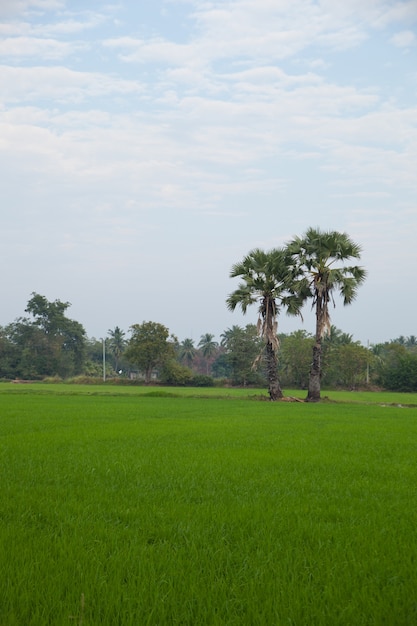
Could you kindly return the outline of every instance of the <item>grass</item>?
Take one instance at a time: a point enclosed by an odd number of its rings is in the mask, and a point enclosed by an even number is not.
[[[268,399],[268,392],[264,389],[215,387],[202,388],[188,387],[170,387],[138,385],[127,386],[108,383],[99,385],[86,384],[82,385],[76,385],[65,383],[50,383],[34,382],[29,384],[0,383],[0,395],[5,394],[26,394],[72,395],[145,396],[154,398],[159,397],[190,397],[203,398],[258,399],[263,398]],[[372,404],[395,404],[405,406],[417,406],[417,393],[408,393],[381,391],[344,391],[322,390],[322,399],[334,402]],[[299,390],[285,389],[283,394],[304,400],[308,392]]]
[[[237,392],[221,398],[177,397],[146,396],[136,388],[92,388],[48,385],[0,385],[0,461],[0,548],[3,562],[0,577],[0,624],[5,626],[118,625],[183,625],[404,626],[417,624],[416,454],[417,450],[417,418],[416,409],[356,402],[314,405],[249,402]]]

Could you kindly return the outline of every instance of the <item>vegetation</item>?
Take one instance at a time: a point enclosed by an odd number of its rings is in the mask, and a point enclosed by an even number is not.
[[[295,237],[288,246],[288,250],[295,263],[297,271],[301,271],[303,277],[300,281],[300,292],[304,297],[312,299],[316,317],[316,328],[312,362],[310,371],[307,400],[316,402],[320,400],[320,391],[322,371],[321,364],[323,338],[330,333],[331,324],[329,310],[329,304],[334,301],[334,293],[339,291],[343,299],[344,306],[350,304],[355,298],[358,286],[364,281],[366,274],[365,270],[358,266],[346,266],[344,262],[360,258],[361,248],[349,238],[348,234],[335,231],[324,232],[310,227],[303,237]]]
[[[2,349],[2,368],[5,372],[6,376],[11,374],[24,378],[41,378],[45,376],[57,375],[61,377],[67,377],[81,373],[84,365],[86,341],[85,330],[79,322],[67,318],[65,314],[71,304],[57,300],[49,302],[45,297],[33,292],[25,311],[30,314],[32,318],[20,318],[3,330],[1,339]]]
[[[350,335],[333,326],[331,332],[323,339],[321,364],[322,368],[321,385],[328,389],[344,388],[354,390],[377,387],[394,390],[417,391],[417,347],[412,338],[402,337],[365,348]],[[154,371],[160,383],[183,386],[204,386],[221,384],[262,387],[267,385],[264,360],[258,358],[264,346],[255,325],[250,324],[245,327],[234,326],[224,331],[210,363],[211,376],[206,374],[207,362],[199,348],[193,348],[192,358],[185,360],[182,354],[183,346],[170,337],[170,357]],[[82,365],[78,369],[62,367],[68,362],[68,354],[62,353],[62,361],[58,358],[55,362],[56,368],[43,368],[44,361],[40,356],[48,338],[41,329],[36,328],[36,339],[40,344],[30,352],[33,344],[23,342],[25,337],[34,337],[31,320],[19,321],[0,330],[0,379],[49,379],[56,382],[62,379],[72,379],[101,380],[103,376],[103,341],[83,337]],[[280,355],[278,366],[278,378],[286,388],[307,389],[312,348],[314,337],[302,329],[289,334],[279,333]],[[105,359],[106,377],[109,383],[127,382],[132,365],[127,360],[124,352],[116,359],[112,349],[110,335],[105,344],[109,357]],[[30,368],[22,368],[23,363],[30,364]]]
[[[210,366],[216,353],[218,344],[214,337],[211,333],[206,333],[202,335],[200,341],[198,342],[198,346],[200,349],[206,363],[206,374],[209,375],[210,371]]]
[[[169,340],[169,330],[164,325],[153,322],[144,322],[141,324],[135,324],[131,326],[131,331],[132,335],[125,352],[126,359],[145,373],[145,380],[148,384],[151,380],[152,373],[156,367],[161,366],[173,355],[173,345]]]
[[[29,317],[21,317],[0,330],[0,380],[86,380],[90,383],[102,378],[111,383],[125,383],[134,379],[139,383],[179,386],[236,386],[267,387],[270,399],[282,399],[284,395],[282,386],[308,390],[307,401],[318,401],[321,396],[321,388],[358,390],[380,388],[408,392],[417,391],[417,336],[401,336],[381,344],[363,346],[349,334],[331,326],[329,307],[337,294],[341,294],[344,305],[351,303],[365,278],[365,270],[359,266],[345,264],[360,257],[360,247],[344,233],[310,228],[302,237],[296,237],[283,248],[269,251],[254,249],[232,268],[230,276],[242,280],[227,299],[227,307],[233,311],[239,307],[245,314],[252,303],[258,305],[258,325],[233,326],[220,334],[220,344],[211,332],[204,333],[196,342],[189,337],[180,342],[166,326],[151,321],[131,326],[131,337],[127,341],[125,333],[118,325],[108,330],[107,338],[88,338],[82,325],[66,316],[70,303],[57,300],[50,302],[40,294],[32,293],[25,311]],[[276,332],[280,312],[299,315],[306,300],[311,300],[316,320],[315,335],[301,329],[288,334]]]
[[[224,357],[223,361],[226,369],[226,373],[228,377],[234,385],[255,385],[264,384],[264,377],[254,365],[259,356],[262,352],[263,346],[262,340],[259,337],[257,326],[250,324],[243,328],[235,325],[223,333],[221,344],[224,349]]]
[[[277,333],[277,318],[282,307],[290,314],[296,315],[300,313],[303,298],[294,292],[294,278],[284,250],[276,249],[269,252],[265,252],[259,249],[255,249],[245,256],[242,262],[235,264],[230,273],[231,278],[240,277],[242,281],[237,288],[227,299],[227,306],[232,312],[239,306],[245,315],[249,305],[257,303],[259,308],[258,330],[265,343],[265,356],[268,384],[268,389],[271,400],[277,400],[284,397],[278,376],[278,351],[279,343]]]
[[[108,348],[110,352],[114,358],[114,369],[117,373],[119,370],[120,361],[125,350],[126,345],[125,334],[117,325],[113,330],[109,328],[108,335],[109,337],[107,342]]]
[[[192,390],[179,390],[185,397],[169,397],[169,391],[135,387],[75,387],[37,383],[30,385],[0,384],[2,415],[0,434],[2,439],[0,496],[2,572],[0,578],[0,624],[30,626],[171,624],[196,625],[312,624],[316,626],[366,624],[398,626],[417,623],[415,577],[417,512],[412,497],[417,479],[416,455],[417,425],[413,409],[349,403],[293,404],[246,401],[243,390],[209,390],[210,394],[231,393],[236,400],[191,398]],[[393,394],[367,394],[372,397],[398,398]],[[362,394],[345,394],[347,398],[365,398]]]

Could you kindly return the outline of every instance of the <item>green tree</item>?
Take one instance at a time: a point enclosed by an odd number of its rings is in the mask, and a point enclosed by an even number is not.
[[[123,354],[126,344],[125,336],[125,332],[121,330],[117,325],[114,329],[109,329],[108,334],[109,338],[107,343],[109,351],[114,357],[114,368],[117,373],[119,370],[119,366],[120,360]]]
[[[338,351],[339,347],[354,343],[352,335],[343,331],[335,326],[331,324],[330,331],[323,337],[321,359],[321,384],[329,386],[334,386],[340,384],[339,368],[340,364],[338,356]]]
[[[393,341],[377,344],[372,346],[372,352],[377,360],[376,367],[376,383],[387,389],[394,390],[398,390],[399,380],[401,381],[402,373],[398,379],[397,374],[401,369],[401,364],[408,353],[405,343],[399,343],[397,339]]]
[[[269,397],[274,401],[284,397],[278,375],[278,357],[279,343],[277,333],[277,321],[279,312],[283,308],[290,314],[299,314],[303,300],[302,285],[299,286],[299,294],[294,293],[294,271],[289,265],[287,257],[283,249],[277,249],[267,252],[255,248],[240,262],[234,265],[230,273],[231,278],[240,277],[242,281],[236,290],[229,295],[226,302],[229,310],[234,311],[239,305],[244,315],[251,304],[258,304],[258,332],[264,341]]]
[[[162,365],[160,373],[160,379],[163,384],[177,386],[184,386],[192,384],[193,372],[189,367],[183,365],[173,358],[169,358]]]
[[[173,344],[169,339],[169,330],[164,325],[150,321],[139,324],[135,324],[130,327],[131,337],[129,341],[124,355],[129,362],[137,366],[139,370],[143,372],[145,376],[145,382],[149,384],[154,369],[163,365],[166,361],[174,356],[174,349]]]
[[[312,300],[316,316],[316,329],[312,363],[310,371],[307,401],[320,401],[322,340],[330,330],[330,323],[329,304],[334,302],[334,293],[338,292],[342,295],[344,305],[350,304],[356,296],[358,287],[364,280],[367,272],[361,267],[355,265],[346,267],[345,262],[351,259],[360,259],[361,247],[352,241],[347,234],[334,231],[325,232],[318,229],[309,228],[303,237],[296,237],[288,244],[287,249],[298,269],[305,276],[300,281],[300,290],[307,294]]]
[[[205,360],[206,364],[206,372],[209,376],[210,368],[210,363],[212,359],[216,353],[218,348],[218,343],[214,339],[214,335],[210,333],[206,333],[201,336],[198,346]]]
[[[379,364],[377,381],[386,389],[404,392],[417,392],[417,354],[413,351],[407,350],[406,346],[397,342],[393,343],[379,344],[378,354],[379,356]]]
[[[288,384],[302,389],[306,388],[308,384],[308,378],[311,361],[311,353],[314,340],[312,336],[304,330],[297,330],[283,338],[281,342],[281,369]]]
[[[263,379],[256,370],[255,364],[258,356],[262,350],[263,345],[258,335],[257,328],[254,324],[250,324],[243,328],[235,325],[231,328],[226,330],[222,335],[222,345],[225,351],[225,363],[229,365],[232,383],[236,385],[243,385],[261,383]]]
[[[372,355],[369,350],[364,347],[358,342],[352,342],[338,345],[332,356],[332,360],[334,376],[334,383],[341,386],[352,390],[356,389],[358,385],[364,385],[366,381],[367,368],[371,361]]]
[[[186,364],[190,368],[192,365],[196,352],[196,348],[195,348],[193,339],[189,338],[185,338],[181,343],[179,347],[179,357],[180,361]]]
[[[10,326],[4,328],[0,326],[0,378],[4,378],[11,379],[17,377],[17,371],[16,367],[19,360],[20,352],[15,344],[10,337]]]
[[[86,340],[84,328],[79,322],[69,319],[65,314],[70,304],[59,300],[51,302],[39,294],[33,293],[28,303],[25,311],[33,316],[33,320],[26,318],[20,318],[10,326],[10,337],[19,351],[19,359],[16,367],[17,375],[27,378],[39,378],[43,376],[57,375],[64,377],[81,373],[84,365]]]

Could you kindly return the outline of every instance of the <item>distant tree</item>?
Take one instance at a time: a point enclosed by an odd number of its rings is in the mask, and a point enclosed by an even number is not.
[[[263,344],[258,335],[257,326],[250,324],[243,328],[235,325],[231,328],[226,330],[222,335],[222,345],[225,351],[224,359],[230,370],[230,374],[233,384],[242,385],[261,383],[263,378],[256,370],[256,363],[258,355],[262,352]]]
[[[412,351],[408,351],[404,346],[397,343],[385,344],[385,350],[381,360],[378,374],[378,381],[384,388],[395,391],[406,392],[417,392],[417,354]]]
[[[218,353],[213,362],[211,366],[211,372],[213,377],[220,379],[233,379],[233,371],[223,347],[220,346]]]
[[[376,383],[387,389],[394,390],[398,390],[398,380],[395,374],[399,371],[401,361],[407,354],[407,349],[405,345],[396,341],[381,343],[372,346],[372,352],[376,358]]]
[[[160,378],[161,382],[167,385],[180,386],[184,386],[191,385],[193,374],[192,370],[188,367],[183,365],[173,358],[169,358],[161,365]]]
[[[303,330],[297,330],[283,338],[281,344],[281,368],[282,374],[290,385],[303,389],[307,387],[309,372],[311,361],[311,353],[314,342],[312,335]]]
[[[210,369],[210,362],[212,358],[217,352],[218,344],[214,339],[214,335],[210,333],[206,333],[201,336],[198,346],[205,360],[206,364],[206,372],[208,376]]]
[[[173,343],[169,341],[169,330],[164,325],[150,321],[139,324],[135,324],[130,327],[131,337],[127,345],[124,355],[129,362],[137,366],[139,370],[143,372],[145,376],[145,382],[149,384],[154,369],[163,365],[169,359],[174,357],[174,348]]]
[[[16,367],[18,363],[20,352],[16,344],[11,341],[10,336],[10,327],[0,327],[0,378],[11,379],[17,377],[17,372]]]
[[[53,336],[63,332],[66,330],[68,320],[65,316],[65,312],[69,307],[71,303],[58,300],[50,302],[42,295],[32,292],[32,297],[28,302],[25,312],[29,313],[34,317],[35,323],[47,335]]]
[[[396,343],[400,345],[404,346],[408,349],[413,349],[417,348],[417,337],[413,335],[411,335],[407,337],[401,335],[397,338],[390,341],[390,343]]]
[[[19,318],[9,326],[9,337],[19,355],[16,364],[16,375],[25,378],[40,378],[46,376],[57,375],[64,377],[81,373],[84,365],[86,340],[84,328],[79,322],[69,319],[65,314],[70,304],[59,300],[51,302],[39,294],[33,293],[25,311],[34,318]]]
[[[293,291],[294,275],[289,266],[287,257],[283,250],[277,249],[267,252],[255,249],[245,256],[243,260],[233,266],[230,274],[231,278],[240,277],[242,281],[236,290],[229,295],[227,302],[228,309],[233,311],[239,306],[245,315],[249,305],[257,303],[259,308],[258,331],[265,344],[265,355],[269,393],[270,399],[274,401],[282,398],[283,394],[278,376],[278,355],[279,343],[277,333],[277,318],[282,307],[290,314],[300,314],[302,302],[302,295],[297,296]]]
[[[196,348],[195,348],[193,339],[187,338],[180,343],[179,348],[179,358],[181,362],[186,364],[190,368],[192,364],[196,353]]]
[[[331,324],[329,332],[325,336],[323,341],[332,346],[346,345],[352,343],[353,343],[353,337],[351,334],[344,332],[340,329]]]
[[[365,270],[358,266],[345,266],[345,262],[351,259],[360,259],[361,247],[352,241],[347,234],[334,231],[325,232],[310,227],[303,237],[296,237],[288,244],[287,249],[298,269],[303,273],[304,277],[300,282],[300,287],[312,300],[316,315],[316,326],[315,343],[313,347],[313,357],[310,371],[307,401],[320,401],[322,340],[330,330],[330,323],[329,304],[334,301],[334,293],[339,291],[343,299],[344,306],[350,304],[356,296],[358,286],[364,281],[366,274]]]
[[[109,329],[108,332],[109,339],[108,340],[108,348],[110,352],[114,358],[114,368],[117,373],[119,370],[119,366],[120,360],[122,356],[126,345],[125,334],[117,325],[114,329]]]
[[[339,373],[338,369],[340,365],[338,358],[338,350],[340,346],[349,345],[353,343],[353,336],[350,334],[345,332],[333,325],[330,325],[330,330],[323,338],[322,344],[321,363],[321,384],[331,386],[339,384]]]
[[[366,383],[366,376],[367,368],[371,361],[372,355],[369,350],[364,347],[358,342],[352,342],[350,343],[340,344],[335,350],[332,356],[332,370],[334,379],[334,383],[341,386],[352,390]]]
[[[407,339],[407,348],[413,349],[417,348],[417,337],[413,335],[410,335]]]
[[[228,344],[236,338],[239,337],[242,331],[242,327],[238,325],[233,325],[232,327],[225,330],[220,336],[221,340],[220,345],[223,347],[227,348]]]

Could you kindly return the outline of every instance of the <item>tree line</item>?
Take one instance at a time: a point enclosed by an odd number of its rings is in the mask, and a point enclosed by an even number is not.
[[[190,338],[179,341],[164,325],[150,321],[132,325],[127,339],[125,331],[116,326],[102,339],[88,338],[82,325],[66,316],[70,303],[57,300],[50,302],[40,294],[32,293],[25,310],[27,315],[0,329],[0,379],[43,379],[49,377],[64,379],[79,376],[94,378],[102,375],[120,380],[140,376],[147,384],[155,378],[164,384],[179,385],[212,385],[215,381],[233,385],[267,386],[272,401],[283,397],[282,386],[306,389],[308,401],[319,401],[321,386],[355,389],[374,385],[402,391],[417,391],[417,340],[414,336],[397,338],[381,344],[365,347],[331,324],[329,305],[335,304],[335,295],[341,295],[344,306],[351,303],[367,274],[363,268],[345,262],[360,258],[360,248],[346,234],[309,229],[303,237],[295,238],[284,247],[266,251],[255,249],[232,267],[230,277],[240,279],[240,283],[227,299],[226,305],[233,311],[239,306],[245,314],[250,304],[258,307],[258,323],[242,327],[235,325],[223,332],[218,343],[211,333],[204,333],[197,342]],[[287,335],[278,332],[278,317],[282,310],[294,315],[301,315],[301,309],[309,299],[315,314],[315,333],[300,330]]]

